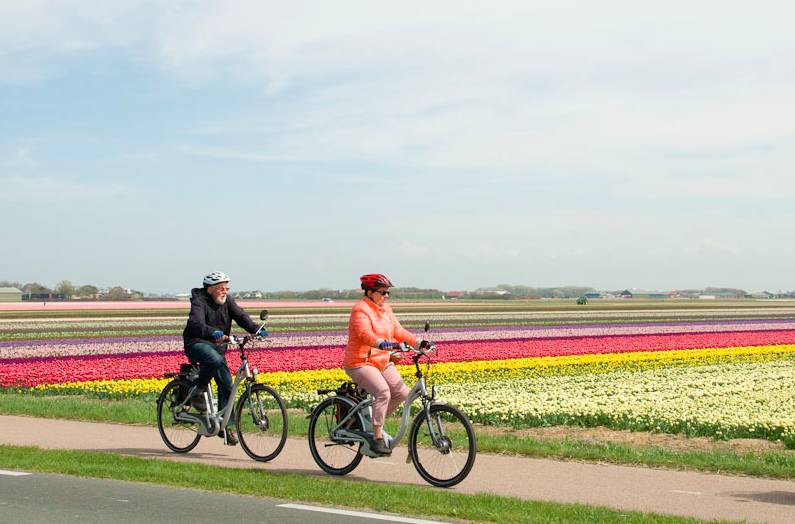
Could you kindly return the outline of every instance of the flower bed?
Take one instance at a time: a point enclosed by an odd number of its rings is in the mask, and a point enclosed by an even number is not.
[[[559,424],[592,425],[704,435],[724,438],[738,436],[780,439],[795,446],[795,322],[790,311],[735,309],[731,310],[556,312],[529,311],[452,313],[441,311],[400,314],[403,324],[419,326],[429,317],[436,326],[432,334],[440,350],[430,379],[437,384],[440,397],[461,406],[474,421],[520,427]],[[177,370],[185,360],[179,335],[183,321],[177,318],[115,318],[0,321],[0,386],[39,394],[86,394],[106,398],[155,396],[167,382],[162,375]],[[337,313],[278,316],[273,322],[273,334],[266,347],[252,348],[248,360],[261,371],[261,379],[277,387],[291,406],[306,408],[317,402],[316,388],[335,386],[347,378],[339,367],[347,332],[342,329],[348,316]],[[407,383],[413,383],[413,366],[398,366]],[[235,350],[226,353],[233,371],[240,362]]]

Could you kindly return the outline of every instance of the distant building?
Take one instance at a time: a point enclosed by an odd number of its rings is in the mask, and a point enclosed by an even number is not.
[[[759,292],[746,294],[744,298],[759,299],[771,299],[775,297],[776,296],[772,293],[765,291],[761,291],[763,292]]]
[[[636,290],[630,291],[625,289],[620,295],[621,298],[648,299],[662,299],[671,298],[672,294],[671,292]]]
[[[0,287],[0,302],[22,302],[22,291],[16,288],[8,287]]]
[[[582,295],[588,300],[592,299],[600,299],[605,298],[603,294],[599,292],[587,292]]]
[[[460,298],[464,296],[465,296],[465,292],[463,291],[449,291],[444,294],[448,298]]]

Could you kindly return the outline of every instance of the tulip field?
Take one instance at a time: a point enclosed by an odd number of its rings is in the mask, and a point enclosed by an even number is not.
[[[594,426],[728,438],[749,437],[783,441],[788,447],[795,447],[795,304],[738,301],[697,307],[688,303],[645,303],[643,307],[622,303],[545,309],[543,303],[496,308],[485,304],[435,304],[422,307],[394,307],[403,325],[417,333],[428,319],[439,351],[430,370],[429,382],[437,385],[437,396],[462,408],[474,422],[500,426],[523,427],[561,425]],[[188,310],[131,310],[122,314],[84,308],[54,316],[35,311],[13,315],[0,314],[0,388],[32,395],[84,395],[103,398],[155,397],[167,381],[162,375],[177,370],[184,361],[181,333]],[[335,308],[274,308],[268,324],[272,337],[252,347],[249,362],[260,371],[259,380],[275,386],[292,408],[308,410],[317,401],[316,388],[337,386],[346,377],[339,367],[344,349],[349,305],[335,303]],[[413,383],[413,366],[398,365],[408,385]],[[240,363],[236,352],[226,354],[233,370]]]

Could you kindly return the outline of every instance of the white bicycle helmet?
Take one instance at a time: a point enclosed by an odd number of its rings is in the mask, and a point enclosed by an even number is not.
[[[204,286],[210,286],[225,282],[229,283],[230,279],[228,275],[222,272],[212,272],[204,277],[203,282]]]

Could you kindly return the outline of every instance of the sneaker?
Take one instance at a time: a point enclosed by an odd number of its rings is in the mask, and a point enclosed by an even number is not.
[[[238,444],[238,440],[234,432],[230,430],[224,430],[219,433],[218,438],[225,438],[225,443],[230,446],[234,446]]]
[[[379,439],[374,439],[371,448],[376,454],[387,456],[391,455],[392,451],[386,444],[383,438]]]

